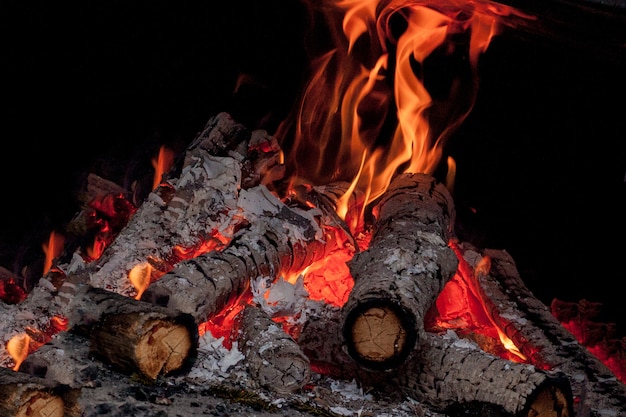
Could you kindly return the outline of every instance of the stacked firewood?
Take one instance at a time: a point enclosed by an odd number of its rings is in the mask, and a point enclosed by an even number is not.
[[[575,408],[571,377],[553,363],[557,354],[526,363],[499,358],[451,331],[435,333],[424,325],[438,296],[459,269],[459,256],[449,245],[454,238],[454,204],[450,193],[434,177],[424,174],[399,174],[372,208],[373,220],[370,245],[361,252],[349,227],[336,215],[335,204],[348,185],[298,187],[281,198],[274,186],[284,175],[278,143],[264,131],[250,131],[223,112],[210,119],[160,186],[153,190],[98,260],[88,261],[78,252],[67,263],[54,266],[20,304],[0,306],[2,350],[10,339],[31,329],[43,329],[54,316],[67,320],[65,331],[88,336],[94,355],[124,372],[137,372],[149,381],[188,370],[193,364],[200,325],[238,302],[241,308],[236,317],[236,335],[250,373],[260,387],[284,395],[297,392],[310,382],[314,369],[337,378],[353,379],[382,390],[399,390],[439,411],[478,408],[511,416],[573,416]],[[320,304],[319,310],[311,311],[297,336],[286,332],[270,313],[249,298],[251,281],[261,277],[271,283],[287,273],[297,273],[339,250],[354,254],[348,266],[355,285],[343,307]],[[62,415],[63,403],[50,380],[25,374],[26,365],[17,372],[2,369],[0,385],[9,395],[0,404],[10,415],[38,408],[42,415]],[[508,313],[516,310],[501,283],[484,285],[498,270],[476,268],[472,276],[486,299],[492,300],[491,318],[502,325],[516,343],[528,343],[522,327],[503,322]],[[5,368],[15,365],[5,351],[1,357]],[[38,352],[30,352],[25,364],[36,362]],[[362,201],[355,195],[350,206],[357,210]],[[466,245],[468,254],[478,252]]]

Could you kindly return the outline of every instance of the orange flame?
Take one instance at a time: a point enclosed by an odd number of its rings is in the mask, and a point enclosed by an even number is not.
[[[287,153],[286,160],[293,172],[292,181],[320,184],[338,180],[350,181],[354,184],[349,193],[358,190],[366,196],[366,205],[381,195],[397,173],[418,172],[432,174],[439,165],[445,142],[452,132],[465,118],[473,106],[476,93],[478,59],[499,29],[499,18],[514,9],[484,1],[441,0],[432,2],[409,0],[339,0],[330,2],[332,7],[323,7],[336,47],[315,59],[312,74],[293,120],[286,120],[279,128],[276,134]],[[344,12],[341,28],[335,27],[341,12]],[[341,216],[347,209],[343,206],[337,209]]]
[[[22,363],[27,357],[29,353],[29,347],[32,339],[26,334],[21,333],[14,336],[7,342],[6,349],[13,359],[14,363],[13,370],[16,371],[18,370]]]
[[[64,236],[54,231],[52,231],[49,236],[48,242],[43,244],[42,248],[45,254],[45,258],[44,262],[43,273],[46,274],[50,269],[55,258],[57,258],[61,253],[63,249],[65,241],[64,240]]]
[[[128,276],[129,279],[135,288],[137,293],[135,297],[137,300],[141,299],[143,292],[147,289],[151,282],[151,277],[153,269],[152,265],[147,262],[145,262],[135,266],[129,271]]]
[[[173,165],[175,155],[173,151],[163,145],[159,150],[158,156],[152,159],[152,165],[155,171],[154,173],[153,188],[154,189],[161,183],[163,174],[168,171]]]

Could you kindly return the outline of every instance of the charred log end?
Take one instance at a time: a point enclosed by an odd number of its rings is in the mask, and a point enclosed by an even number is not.
[[[299,390],[309,381],[310,375],[310,363],[306,358],[288,354],[283,357],[275,357],[271,358],[271,362],[266,362],[264,367],[260,367],[256,369],[255,376],[261,385],[267,387],[280,394],[290,394]]]
[[[344,323],[343,334],[348,354],[359,364],[372,370],[385,370],[397,367],[403,363],[415,346],[417,336],[415,332],[416,326],[414,316],[397,305],[384,300],[373,299],[360,304],[349,312]]]
[[[159,376],[183,371],[191,367],[197,345],[198,334],[196,325],[192,317],[182,314],[174,318],[166,317],[147,318],[148,314],[119,314],[105,317],[100,324],[90,331],[91,347],[94,352],[124,372],[135,371],[139,372],[146,377],[153,380]]]

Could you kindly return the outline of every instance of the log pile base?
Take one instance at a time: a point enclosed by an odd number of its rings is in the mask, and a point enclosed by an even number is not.
[[[320,373],[322,369],[311,354],[312,369],[308,384],[297,392],[280,394],[253,381],[251,370],[240,347],[224,348],[221,340],[206,334],[201,337],[196,360],[189,373],[161,377],[149,381],[137,375],[124,374],[93,358],[88,337],[75,332],[66,332],[30,355],[17,374],[6,369],[0,377],[0,392],[15,392],[15,378],[20,378],[26,386],[34,387],[41,397],[51,395],[50,408],[62,401],[64,414],[42,414],[84,417],[134,415],[139,416],[216,415],[254,415],[258,417],[356,416],[360,415],[409,417],[414,416],[444,417],[491,416],[566,416],[536,409],[517,415],[478,401],[447,405],[445,410],[401,392],[387,392],[372,388],[370,380],[358,375],[347,378],[331,377],[337,370]],[[553,364],[569,381],[575,401],[573,415],[593,417],[620,416],[626,403],[626,387],[614,378],[602,364],[573,339],[551,314],[524,286],[509,255],[505,251],[485,250],[493,260],[492,275],[493,286],[506,285],[508,301],[515,300],[515,306],[507,305],[507,314],[514,314],[526,320],[522,336],[541,346],[544,360]],[[327,318],[319,317],[325,326],[317,329],[317,344],[329,345],[332,337]],[[568,402],[561,395],[568,392],[548,389],[538,391],[555,404]],[[15,415],[15,403],[0,404],[0,416]],[[340,335],[341,319],[337,315],[336,333]],[[303,351],[308,354],[305,340],[298,340]],[[439,340],[439,336],[430,334],[427,339]],[[350,368],[338,361],[337,367]],[[546,403],[538,398],[535,404]]]

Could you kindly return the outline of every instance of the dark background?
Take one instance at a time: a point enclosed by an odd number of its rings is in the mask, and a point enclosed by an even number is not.
[[[131,179],[150,173],[150,159],[163,143],[180,151],[217,111],[230,111],[252,121],[271,109],[270,126],[294,105],[306,69],[305,38],[307,17],[303,6],[295,0],[212,2],[172,1],[91,1],[78,3],[2,1],[1,22],[2,85],[0,191],[3,211],[0,217],[0,265],[15,271],[41,253],[41,245],[53,229],[61,229],[78,211],[77,195],[88,171],[98,171],[126,186]],[[506,249],[512,255],[527,286],[547,305],[554,297],[571,302],[583,299],[604,303],[602,320],[619,323],[619,334],[626,334],[623,284],[625,279],[626,147],[626,19],[622,6],[605,7],[595,3],[537,2],[507,2],[541,17],[535,22],[508,28],[496,37],[481,60],[479,93],[474,111],[448,143],[447,152],[457,160],[458,170],[455,195],[460,237],[483,247]],[[260,84],[246,93],[233,94],[238,74],[251,73]]]

